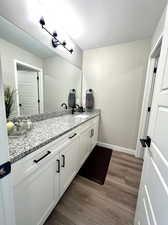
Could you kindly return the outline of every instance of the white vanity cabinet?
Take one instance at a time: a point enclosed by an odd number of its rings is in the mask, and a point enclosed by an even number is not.
[[[27,156],[12,165],[12,170],[14,190],[14,196],[16,215],[16,225],[42,225],[58,202],[61,197],[76,175],[96,144],[97,143],[98,127],[98,123],[99,117],[96,117],[84,123],[75,129]]]
[[[81,125],[79,133],[80,139],[80,150],[78,156],[79,154],[79,161],[78,159],[79,168],[81,167],[86,160],[89,155],[95,146],[96,146],[98,138],[98,131],[99,121],[99,117],[95,117],[82,126]]]

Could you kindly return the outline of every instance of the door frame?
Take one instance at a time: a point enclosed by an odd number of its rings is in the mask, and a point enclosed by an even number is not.
[[[163,37],[163,34],[161,34],[156,42],[154,46],[151,50],[148,59],[147,73],[145,84],[144,95],[142,104],[140,120],[139,127],[138,136],[137,140],[135,156],[139,158],[143,158],[144,152],[144,150],[142,146],[141,147],[140,138],[145,138],[147,137],[144,137],[145,131],[146,120],[148,115],[148,110],[147,112],[148,104],[150,99],[151,87],[152,89],[153,76],[155,65],[155,59],[153,56],[155,52],[160,45],[162,41]]]
[[[2,222],[3,225],[15,225],[15,218],[14,207],[13,188],[11,174],[9,174],[1,179],[0,180],[0,223]],[[0,155],[0,166],[8,161],[9,161],[9,155],[8,140],[6,122],[5,110],[4,97],[4,93],[2,77],[2,58],[0,55],[0,119],[1,117],[0,126],[0,150],[1,148]]]
[[[44,113],[44,95],[43,90],[44,92],[43,79],[44,79],[43,76],[43,69],[32,65],[30,64],[28,64],[19,60],[14,60],[14,72],[15,70],[14,75],[15,81],[16,97],[16,103],[18,116],[20,116],[19,98],[18,87],[18,77],[17,64],[21,64],[32,69],[37,70],[39,78],[40,78],[39,81],[39,89],[40,105],[40,113]]]

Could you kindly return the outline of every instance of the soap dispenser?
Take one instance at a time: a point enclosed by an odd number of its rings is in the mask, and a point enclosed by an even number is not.
[[[94,101],[93,90],[92,89],[88,89],[87,91],[86,89],[86,109],[88,110],[92,110],[94,107]]]
[[[71,108],[75,108],[76,106],[76,90],[75,89],[71,89],[68,96],[68,106]]]

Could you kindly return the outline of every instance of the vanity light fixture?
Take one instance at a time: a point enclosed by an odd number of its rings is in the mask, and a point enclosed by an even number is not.
[[[69,49],[66,47],[66,43],[65,41],[61,42],[62,41],[58,40],[56,31],[53,32],[53,35],[45,26],[45,21],[43,17],[42,16],[39,22],[41,25],[42,29],[44,29],[51,37],[52,35],[52,46],[55,48],[59,46],[60,45],[62,46],[68,51],[72,54],[73,53],[73,49]]]

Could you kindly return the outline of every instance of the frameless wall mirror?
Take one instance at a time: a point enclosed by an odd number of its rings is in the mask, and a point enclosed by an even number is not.
[[[67,104],[69,91],[75,88],[77,97],[76,101],[79,105],[81,102],[82,73],[80,69],[64,59],[35,39],[34,39],[26,33],[0,16],[0,53],[2,68],[2,74],[5,92],[9,96],[12,98],[12,107],[10,108],[8,117],[12,118],[12,117],[32,115],[42,113],[55,111],[61,109],[61,105],[63,102]]]

